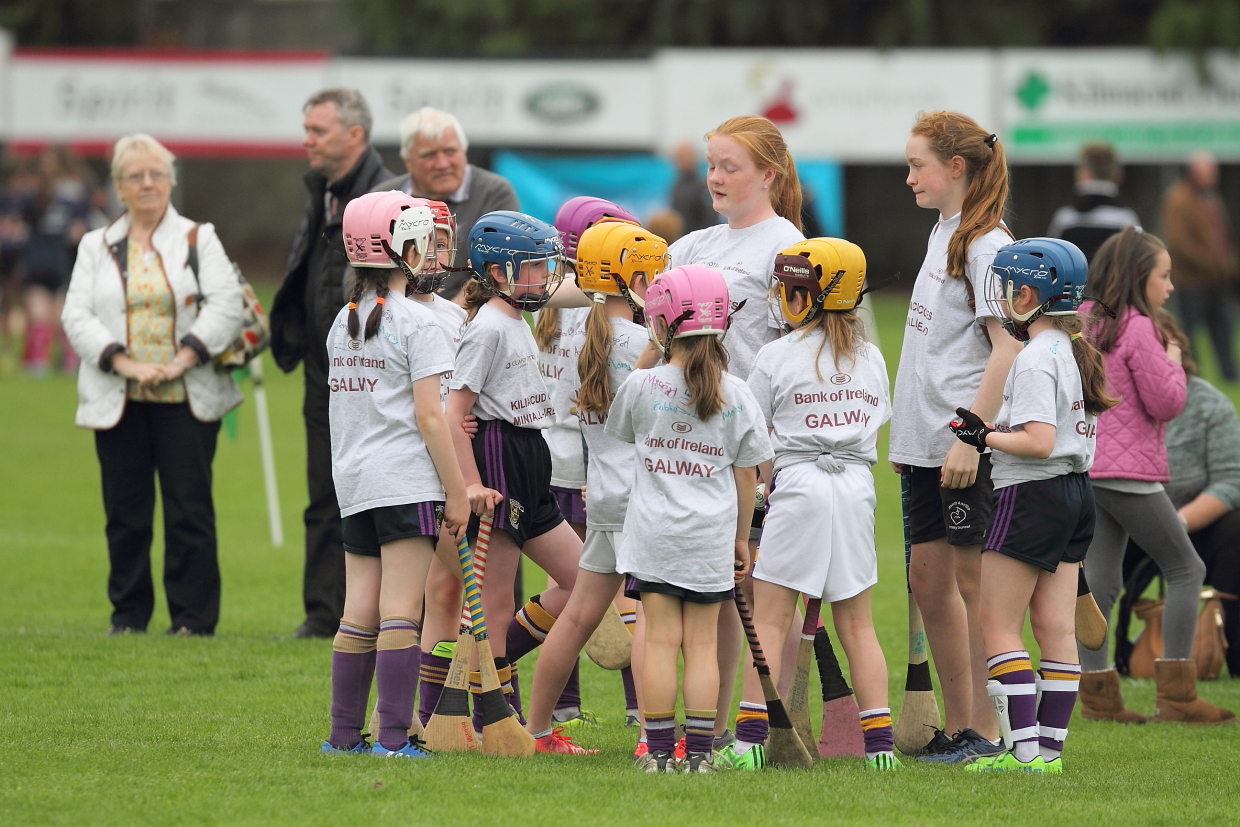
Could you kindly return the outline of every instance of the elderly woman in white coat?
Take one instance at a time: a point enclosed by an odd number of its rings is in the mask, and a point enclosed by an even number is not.
[[[81,241],[62,316],[65,332],[80,358],[76,425],[94,430],[101,475],[110,565],[108,593],[113,609],[109,634],[145,632],[155,606],[150,564],[157,476],[163,504],[165,552],[164,581],[171,621],[169,635],[212,635],[219,617],[220,583],[212,490],[212,465],[221,417],[242,401],[231,375],[216,371],[211,361],[240,334],[243,305],[236,276],[211,224],[196,225],[197,276],[189,264],[191,220],[180,216],[168,202],[175,179],[174,156],[153,137],[137,133],[120,139],[114,149],[111,174],[126,213],[105,228],[88,233]]]

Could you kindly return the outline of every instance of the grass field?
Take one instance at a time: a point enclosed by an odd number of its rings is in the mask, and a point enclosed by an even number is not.
[[[268,363],[268,383],[287,543],[279,550],[269,543],[252,403],[241,406],[237,440],[222,436],[216,462],[216,505],[224,588],[221,620],[215,639],[180,639],[160,635],[168,622],[161,589],[150,635],[108,639],[107,566],[98,470],[91,433],[73,428],[76,393],[72,378],[0,378],[0,749],[0,824],[327,824],[631,824],[636,822],[767,824],[1214,824],[1234,822],[1240,809],[1240,727],[1122,726],[1072,720],[1064,775],[1057,777],[975,777],[956,769],[907,763],[904,773],[880,776],[865,771],[858,760],[820,761],[813,770],[723,774],[693,779],[641,776],[630,765],[635,730],[623,729],[623,697],[618,675],[582,664],[583,697],[604,723],[579,737],[604,751],[597,758],[539,757],[525,762],[453,756],[413,763],[317,753],[328,728],[330,641],[294,641],[289,635],[300,620],[301,519],[305,493],[300,374],[283,376]],[[882,463],[877,469],[880,579],[874,600],[877,628],[887,657],[893,709],[900,701],[906,651],[906,609],[897,478]],[[894,295],[876,304],[882,342],[893,376],[906,304]],[[1240,708],[1240,680],[1203,684],[1204,695],[1233,709]],[[1152,712],[1152,682],[1124,681],[1125,697],[1137,711]],[[538,584],[537,573],[526,571],[527,588]],[[155,567],[158,578],[161,541],[156,541]],[[521,670],[532,674],[532,655]]]

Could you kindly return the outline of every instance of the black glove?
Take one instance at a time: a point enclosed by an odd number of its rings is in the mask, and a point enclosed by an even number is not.
[[[974,446],[979,453],[984,453],[986,447],[986,437],[997,430],[986,426],[982,419],[968,409],[957,407],[956,412],[960,419],[952,421],[949,426],[953,432],[962,442]]]

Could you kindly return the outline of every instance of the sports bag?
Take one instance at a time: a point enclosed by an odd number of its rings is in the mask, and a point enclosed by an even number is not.
[[[243,321],[242,330],[234,342],[213,360],[217,371],[226,372],[242,368],[270,346],[271,335],[268,319],[252,287],[244,277],[236,263],[230,260],[240,286],[243,311]],[[195,223],[188,235],[189,252],[187,262],[199,287],[199,301],[202,301],[198,259],[197,234],[199,225]]]
[[[1196,666],[1198,680],[1214,680],[1218,678],[1225,659],[1228,642],[1224,634],[1221,600],[1225,596],[1212,588],[1201,591],[1203,605],[1196,624],[1192,652],[1192,657]],[[1154,601],[1143,597],[1134,604],[1133,609],[1139,619],[1146,620],[1146,626],[1135,642],[1127,664],[1131,677],[1150,679],[1154,678],[1154,660],[1163,656],[1164,650],[1162,627],[1163,599]]]

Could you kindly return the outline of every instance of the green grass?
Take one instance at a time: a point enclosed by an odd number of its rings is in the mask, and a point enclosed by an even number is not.
[[[169,639],[159,634],[168,622],[161,589],[151,635],[107,639],[106,560],[98,470],[90,433],[73,428],[76,392],[71,378],[0,378],[0,572],[0,824],[468,823],[627,824],[635,822],[777,824],[1129,823],[1154,824],[1223,823],[1236,817],[1239,728],[1129,727],[1072,720],[1064,775],[1057,778],[974,777],[955,769],[907,763],[904,773],[881,777],[864,771],[857,760],[822,761],[811,771],[673,778],[640,776],[629,764],[634,731],[624,729],[619,675],[583,664],[583,696],[605,723],[580,739],[604,750],[597,758],[540,757],[526,762],[455,756],[410,764],[353,756],[322,756],[316,751],[328,728],[330,642],[292,640],[288,635],[300,620],[301,511],[305,498],[299,375],[282,376],[267,363],[287,543],[283,549],[270,548],[252,404],[242,406],[237,441],[222,437],[216,461],[216,502],[224,587],[221,621],[216,639]],[[906,611],[897,478],[881,464],[875,470],[879,486],[880,583],[874,599],[877,627],[889,664],[892,706],[899,704],[906,651]],[[895,295],[877,303],[882,342],[894,375],[905,306]],[[1151,712],[1154,692],[1150,681],[1124,681],[1125,697],[1134,709]],[[1240,683],[1225,679],[1202,687],[1207,698],[1240,708]]]

